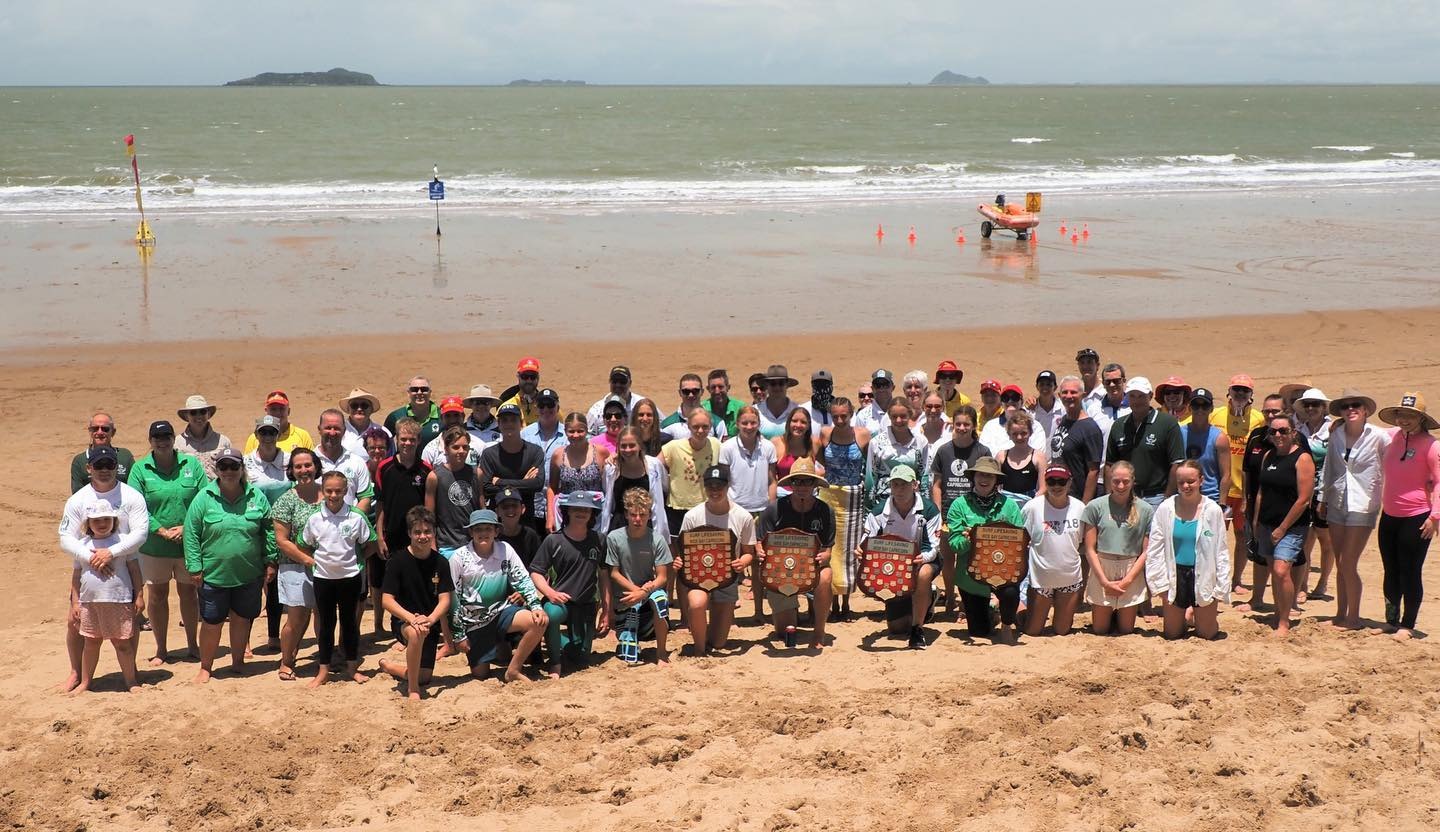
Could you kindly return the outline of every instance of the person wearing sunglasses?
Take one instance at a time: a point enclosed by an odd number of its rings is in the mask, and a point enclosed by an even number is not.
[[[1382,459],[1390,441],[1389,432],[1367,421],[1376,409],[1375,400],[1352,388],[1348,388],[1329,404],[1329,411],[1338,421],[1331,427],[1322,475],[1323,500],[1320,508],[1329,526],[1336,559],[1336,615],[1331,623],[1346,629],[1361,630],[1360,607],[1363,585],[1358,570],[1358,561],[1379,518],[1383,493]]]
[[[253,620],[260,614],[262,589],[273,577],[279,560],[269,500],[246,479],[242,454],[230,448],[216,457],[217,480],[204,487],[191,503],[185,519],[183,537],[186,566],[198,588],[201,625],[199,636],[200,666],[194,681],[201,684],[210,681],[223,626],[229,622],[232,671],[243,676]]]
[[[894,398],[895,380],[892,372],[882,368],[874,371],[869,384],[872,394],[868,402],[862,394],[859,410],[851,420],[855,426],[865,428],[874,436],[889,425],[889,412]]]
[[[1314,488],[1315,474],[1314,463],[1296,430],[1294,417],[1282,412],[1269,420],[1268,430],[1273,448],[1262,457],[1254,518],[1254,535],[1258,556],[1268,562],[1275,596],[1277,636],[1286,636],[1291,628],[1290,615],[1295,596],[1295,585],[1292,569],[1297,560],[1303,558],[1303,546],[1310,520],[1310,501]]]
[[[339,409],[346,415],[346,429],[343,442],[346,448],[357,455],[365,456],[364,434],[372,428],[382,432],[388,439],[393,441],[393,432],[373,419],[374,414],[380,409],[381,403],[377,397],[362,388],[353,388],[349,394],[338,402]]]
[[[66,501],[58,531],[59,543],[65,553],[97,570],[113,572],[115,557],[134,557],[149,534],[150,519],[144,496],[119,479],[119,455],[110,444],[99,444],[87,451],[84,475],[86,481]],[[119,510],[118,540],[107,547],[92,550],[86,542],[86,511],[98,501],[104,501]],[[63,692],[70,692],[80,683],[85,639],[80,633],[78,616],[70,614],[66,621],[66,645],[70,668],[69,675],[61,687]],[[72,590],[70,605],[73,610],[78,599]],[[105,424],[113,424],[107,415]]]
[[[411,418],[421,424],[420,443],[422,448],[429,444],[442,430],[440,409],[432,399],[432,388],[428,377],[416,376],[409,380],[407,387],[408,403],[388,413],[384,421],[385,428],[394,436],[396,423],[403,418]]]
[[[714,412],[702,406],[705,394],[705,388],[698,374],[686,373],[679,379],[678,390],[680,401],[676,410],[659,422],[659,431],[665,436],[664,441],[688,439],[690,434],[688,425],[689,417],[698,409],[705,409],[712,415],[712,435],[723,442],[729,434],[724,420],[714,418]]]
[[[940,362],[935,373],[936,391],[940,396],[945,406],[945,415],[948,420],[953,420],[955,412],[961,407],[971,405],[971,399],[958,389],[958,385],[963,381],[964,373],[953,360],[947,359]]]
[[[1008,427],[1010,419],[1018,413],[1029,415],[1024,406],[1024,392],[1018,385],[1007,385],[1001,389],[998,397],[999,409],[987,419],[983,419],[978,440],[996,454],[1004,453],[1012,448],[1014,444]],[[1030,419],[1030,427],[1026,441],[1032,450],[1043,452],[1048,448],[1048,437],[1043,429],[1038,426]]]
[[[602,405],[601,423],[605,426],[603,431],[597,434],[591,434],[590,442],[600,448],[613,457],[617,450],[616,442],[621,430],[627,426],[629,413],[629,408],[625,400],[619,397],[609,397]],[[590,427],[587,414],[587,428]]]
[[[821,497],[831,508],[836,520],[836,542],[831,551],[831,564],[836,598],[832,603],[831,620],[850,620],[850,595],[854,588],[859,562],[854,553],[860,542],[868,514],[864,509],[864,484],[870,432],[851,424],[855,406],[848,398],[840,397],[830,403],[831,424],[822,431],[817,443],[816,457],[821,462],[827,482],[820,492]],[[726,458],[726,449],[722,447],[722,462],[730,462],[732,471],[736,470],[736,460]]]
[[[1378,414],[1380,421],[1396,426],[1382,460],[1383,481],[1382,510],[1377,531],[1377,538],[1384,571],[1383,592],[1385,600],[1386,629],[1399,641],[1412,639],[1423,594],[1422,572],[1428,549],[1440,523],[1440,446],[1430,432],[1440,428],[1440,423],[1428,413],[1423,396],[1417,392],[1404,392],[1396,406],[1381,409]]]
[[[1202,493],[1203,469],[1195,459],[1189,459],[1176,466],[1177,493],[1163,502],[1155,511],[1147,544],[1145,575],[1152,596],[1163,598],[1163,632],[1166,639],[1178,639],[1184,634],[1188,614],[1192,616],[1196,635],[1211,641],[1219,636],[1218,603],[1229,600],[1231,559],[1226,542],[1224,510],[1213,498]]]
[[[1071,631],[1081,589],[1084,585],[1082,566],[1082,515],[1086,505],[1071,495],[1069,468],[1053,463],[1045,471],[1043,492],[1026,502],[1021,509],[1022,524],[1030,536],[1027,607],[1029,612],[1024,631],[1027,636],[1040,636],[1053,609],[1053,631],[1055,635],[1066,635]]]
[[[1304,551],[1306,563],[1296,573],[1297,604],[1304,604],[1311,594],[1318,597],[1327,595],[1329,582],[1334,566],[1334,552],[1328,523],[1320,509],[1323,499],[1323,470],[1328,450],[1328,437],[1334,421],[1328,414],[1329,398],[1318,388],[1309,387],[1302,392],[1295,402],[1296,427],[1309,449],[1316,466],[1316,487],[1312,497],[1312,520]],[[1314,561],[1313,554],[1317,544],[1320,550],[1319,579],[1312,593],[1307,592],[1309,577]]]
[[[1246,510],[1252,499],[1247,497],[1244,478],[1248,444],[1257,428],[1263,434],[1269,417],[1253,408],[1254,380],[1247,374],[1237,374],[1231,377],[1227,391],[1226,402],[1212,413],[1211,421],[1225,432],[1231,448],[1231,480],[1225,491],[1224,504],[1230,509],[1234,536],[1233,553],[1249,551],[1248,536],[1252,526]],[[1234,583],[1233,591],[1244,594],[1244,589],[1239,586],[1240,570],[1236,569],[1233,579]]]
[[[214,479],[214,458],[220,450],[233,446],[231,440],[213,428],[211,423],[217,407],[208,403],[205,397],[197,394],[188,397],[182,407],[177,410],[177,416],[187,424],[184,430],[175,438],[174,451],[194,456],[200,461],[207,477]]]
[[[513,403],[520,408],[523,427],[528,427],[536,422],[539,417],[538,400],[540,373],[540,361],[536,358],[527,356],[518,361],[516,372],[517,384],[513,394],[503,400],[501,404]]]
[[[278,446],[278,438],[280,434],[279,423],[273,416],[265,415],[256,420],[253,433],[257,444],[255,450],[245,454],[245,463],[248,480],[259,489],[273,504],[283,493],[291,488],[293,484],[287,475],[288,452]]]
[[[130,450],[114,446],[113,441],[116,431],[116,426],[112,417],[106,412],[97,411],[92,416],[88,424],[87,431],[89,442],[86,449],[76,454],[72,460],[71,471],[71,494],[76,493],[90,482],[88,470],[89,452],[98,447],[109,447],[114,450],[117,462],[117,477],[119,482],[123,483],[127,481],[129,473],[134,464],[134,457]]]
[[[144,497],[151,520],[151,531],[140,549],[139,566],[146,589],[147,611],[155,641],[155,652],[148,663],[152,668],[168,664],[169,606],[170,584],[176,584],[180,611],[190,658],[199,657],[196,636],[198,621],[197,598],[191,577],[184,567],[182,538],[184,521],[189,505],[209,480],[199,459],[191,454],[176,452],[176,434],[170,421],[153,422],[149,427],[150,454],[138,461],[131,473],[129,484]]]
[[[267,395],[264,406],[265,414],[275,419],[281,430],[276,444],[288,453],[298,447],[314,448],[315,443],[308,431],[290,423],[291,408],[288,396],[283,390],[274,390]],[[247,454],[258,448],[258,438],[252,434],[247,440],[243,452]]]
[[[1189,393],[1189,401],[1185,406],[1186,420],[1180,426],[1185,459],[1196,460],[1201,466],[1202,476],[1200,489],[1202,494],[1217,503],[1221,502],[1221,484],[1225,483],[1228,490],[1231,459],[1228,436],[1217,426],[1211,424],[1210,419],[1214,406],[1213,392],[1200,386]],[[1174,412],[1174,393],[1169,390],[1167,410]]]
[[[612,400],[618,400],[624,407],[625,422],[628,423],[631,412],[640,399],[645,397],[634,392],[632,388],[632,372],[628,366],[616,365],[611,368],[608,379],[609,383],[609,392],[591,406],[587,412],[587,420],[589,432],[593,437],[609,432],[610,426],[605,422],[606,409]],[[613,453],[615,448],[610,447],[606,449]]]
[[[1263,603],[1264,594],[1269,581],[1268,563],[1257,555],[1253,542],[1253,512],[1259,485],[1260,464],[1265,455],[1275,448],[1268,427],[1268,421],[1284,412],[1283,399],[1277,392],[1264,398],[1260,412],[1265,422],[1249,433],[1242,456],[1242,479],[1244,496],[1240,509],[1232,513],[1231,522],[1237,525],[1244,524],[1245,530],[1236,532],[1236,540],[1246,540],[1247,550],[1234,549],[1237,558],[1243,550],[1252,566],[1252,585],[1247,589],[1241,585],[1241,568],[1232,569],[1232,594],[1249,595],[1249,600],[1235,604],[1236,611],[1247,612]]]
[[[992,378],[982,382],[980,389],[980,405],[977,409],[977,430],[983,431],[986,425],[1000,416],[1004,409],[1000,398],[1004,388],[1000,381]]]

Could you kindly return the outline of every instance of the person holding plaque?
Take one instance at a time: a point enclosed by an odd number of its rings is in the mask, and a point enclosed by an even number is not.
[[[992,593],[998,598],[1001,624],[998,640],[1012,646],[1017,640],[1016,630],[1020,597],[1020,580],[1008,581],[997,586],[981,582],[971,573],[970,564],[976,548],[971,529],[993,523],[1003,523],[1021,527],[1024,521],[1017,503],[999,492],[998,485],[1002,472],[999,464],[993,457],[983,457],[965,472],[972,484],[972,490],[951,504],[946,517],[949,545],[956,559],[956,579],[971,636],[990,637],[994,632],[989,607],[989,599]]]
[[[1084,600],[1092,606],[1092,630],[1099,635],[1109,634],[1113,624],[1120,635],[1129,635],[1133,630],[1138,608],[1146,599],[1145,568],[1145,548],[1154,509],[1134,494],[1134,467],[1127,461],[1117,461],[1108,466],[1107,494],[1097,497],[1086,506],[1082,519],[1085,553],[1090,569]]]
[[[836,535],[834,514],[831,507],[817,498],[817,489],[826,483],[812,458],[801,458],[794,461],[789,474],[778,482],[790,492],[771,502],[760,518],[759,536],[756,547],[758,559],[764,562],[766,535],[776,531],[797,529],[814,537],[818,547],[814,554],[819,572],[810,608],[814,629],[810,645],[814,649],[823,649],[826,619],[833,597],[830,551]],[[797,621],[799,594],[789,596],[767,589],[765,594],[773,613],[775,631],[784,634],[792,633]]]
[[[937,538],[940,523],[938,515],[927,520],[918,494],[919,485],[915,470],[904,464],[893,467],[890,473],[890,495],[879,513],[866,516],[864,533],[860,545],[856,547],[856,559],[864,563],[866,546],[871,545],[871,539],[884,535],[902,539],[914,546],[912,588],[908,597],[891,598],[884,601],[888,628],[891,634],[909,633],[908,648],[918,650],[927,648],[922,626],[929,617],[934,599],[933,583],[940,570],[940,551]]]
[[[701,477],[706,500],[685,512],[679,530],[681,557],[674,559],[677,567],[685,577],[686,559],[699,556],[687,547],[686,532],[717,529],[728,534],[729,539],[722,556],[729,558],[729,579],[713,589],[705,589],[688,582],[685,597],[685,619],[694,644],[694,655],[701,656],[726,646],[738,597],[737,573],[749,567],[755,558],[755,521],[750,513],[729,499],[730,470],[726,465],[714,464],[705,468]]]

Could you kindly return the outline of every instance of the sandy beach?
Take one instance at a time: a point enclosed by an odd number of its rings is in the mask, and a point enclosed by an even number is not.
[[[251,677],[192,686],[193,662],[143,672],[144,691],[124,696],[109,648],[102,654],[99,692],[76,700],[50,691],[65,674],[62,625],[68,569],[53,544],[70,457],[83,446],[86,411],[103,406],[117,418],[117,444],[142,453],[144,423],[171,415],[188,393],[201,391],[220,407],[214,424],[234,440],[246,434],[267,390],[286,388],[302,426],[357,384],[396,404],[411,373],[428,372],[438,395],[507,381],[519,354],[539,355],[543,381],[561,391],[563,409],[584,409],[602,393],[606,367],[623,360],[635,369],[635,388],[673,409],[678,374],[725,365],[737,380],[777,360],[801,377],[826,366],[846,395],[878,365],[900,372],[955,357],[970,393],[989,375],[1029,385],[1037,369],[1072,370],[1074,349],[1086,345],[1152,379],[1173,373],[1218,389],[1233,371],[1251,372],[1262,389],[1301,379],[1333,392],[1356,385],[1384,403],[1411,386],[1434,387],[1436,307],[1153,320],[1175,306],[1146,307],[1131,320],[988,327],[970,292],[1017,292],[1032,304],[1067,303],[1049,264],[1079,254],[1044,241],[1040,277],[966,281],[964,300],[947,321],[927,292],[916,294],[909,319],[856,290],[821,296],[780,288],[782,304],[753,306],[748,323],[696,322],[673,308],[658,342],[620,317],[564,299],[574,314],[607,321],[562,339],[553,326],[498,334],[479,323],[462,338],[434,334],[362,336],[367,291],[335,289],[358,304],[300,310],[283,297],[266,304],[238,286],[191,296],[155,290],[150,336],[105,327],[67,303],[67,334],[4,352],[0,391],[13,406],[4,440],[3,513],[13,526],[0,550],[18,580],[0,649],[0,690],[9,706],[0,759],[10,774],[0,794],[0,821],[25,829],[427,828],[456,822],[488,828],[700,829],[704,830],[885,829],[1431,829],[1440,819],[1435,752],[1440,675],[1434,639],[1406,643],[1324,627],[1334,602],[1312,598],[1287,643],[1270,637],[1269,614],[1222,613],[1223,641],[1166,643],[1150,623],[1135,637],[1026,638],[1014,649],[970,641],[963,626],[939,620],[924,654],[885,637],[874,604],[856,595],[861,620],[831,627],[835,644],[817,656],[771,648],[743,618],[730,655],[628,670],[613,659],[613,638],[599,642],[599,666],[560,681],[511,686],[465,681],[463,659],[442,660],[432,700],[408,704],[388,679],[311,690],[276,679],[274,656],[257,656]],[[1093,277],[1093,286],[1152,292],[1157,304],[1197,276],[1185,256],[1109,257],[1113,269],[1171,268],[1178,277]],[[1302,274],[1318,287],[1251,288],[1281,311],[1302,303],[1324,308],[1345,277],[1323,264]],[[299,338],[256,327],[257,338],[233,339],[240,316],[206,326],[207,307],[223,300],[308,331]],[[302,296],[317,289],[292,263],[327,264],[327,256],[301,243],[262,278]],[[1380,618],[1379,563],[1373,544],[1362,560],[1365,618]],[[1388,287],[1435,286],[1426,259],[1378,275]],[[432,274],[389,275],[372,268],[359,271],[382,294],[386,281],[431,285]],[[448,278],[458,302],[484,277],[454,264]],[[825,316],[844,309],[884,311],[843,328]],[[413,291],[403,306],[421,318],[444,307]],[[808,259],[754,256],[820,280]],[[259,267],[234,264],[219,247],[209,262],[221,275]],[[1438,614],[1434,560],[1421,630]],[[117,237],[92,241],[116,259],[135,258]],[[1363,258],[1370,243],[1350,232],[1335,247]],[[238,251],[288,251],[254,233]],[[812,302],[823,326],[781,307]],[[130,299],[104,304],[128,321],[138,312]],[[55,310],[27,305],[38,331]],[[307,638],[299,673],[314,672]],[[666,283],[651,263],[633,272]],[[694,298],[710,311],[709,288]],[[1103,304],[1106,319],[1127,310]]]

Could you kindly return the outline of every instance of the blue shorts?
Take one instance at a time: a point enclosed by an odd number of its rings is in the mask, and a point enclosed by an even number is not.
[[[212,625],[219,625],[224,623],[232,612],[243,619],[253,620],[259,616],[261,610],[263,575],[248,583],[235,587],[218,587],[206,581],[202,581],[198,594],[199,611],[203,622]]]
[[[509,629],[515,616],[523,609],[518,606],[507,603],[495,620],[484,626],[467,632],[466,637],[469,645],[468,658],[469,665],[472,670],[484,664],[497,662],[502,644],[506,646],[506,653],[519,642],[519,634],[510,634]]]
[[[1278,543],[1272,542],[1273,527],[1257,523],[1255,527],[1255,536],[1257,555],[1263,562],[1282,561],[1298,565],[1304,564],[1303,544],[1309,529],[1308,524],[1298,525],[1288,530]]]

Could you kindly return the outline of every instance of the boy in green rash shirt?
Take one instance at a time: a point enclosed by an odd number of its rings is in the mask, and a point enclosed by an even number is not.
[[[245,668],[245,654],[254,618],[260,614],[262,589],[274,573],[278,559],[269,502],[259,490],[245,481],[242,454],[233,448],[221,452],[215,458],[217,479],[200,490],[187,511],[183,535],[186,567],[198,589],[201,624],[199,639],[201,665],[194,682],[208,683],[219,646],[221,627],[229,620],[232,671],[243,675]]]
[[[183,529],[188,507],[208,481],[201,461],[193,455],[175,452],[175,430],[170,422],[162,420],[150,424],[149,439],[152,451],[132,468],[129,483],[144,498],[150,514],[149,535],[140,550],[139,565],[147,591],[147,613],[152,625],[156,651],[148,662],[153,668],[168,662],[169,591],[171,582],[175,584],[190,658],[198,658],[197,630],[198,613],[196,589],[184,564]]]
[[[965,473],[972,481],[972,490],[951,504],[946,520],[950,547],[956,558],[956,577],[971,636],[991,636],[994,628],[990,618],[989,598],[993,591],[999,602],[1001,625],[998,639],[1005,644],[1015,645],[1019,599],[1019,583],[1010,583],[996,588],[976,580],[968,572],[973,549],[969,533],[972,527],[996,521],[1022,526],[1023,520],[1018,504],[997,491],[1001,470],[994,458],[983,457]]]

